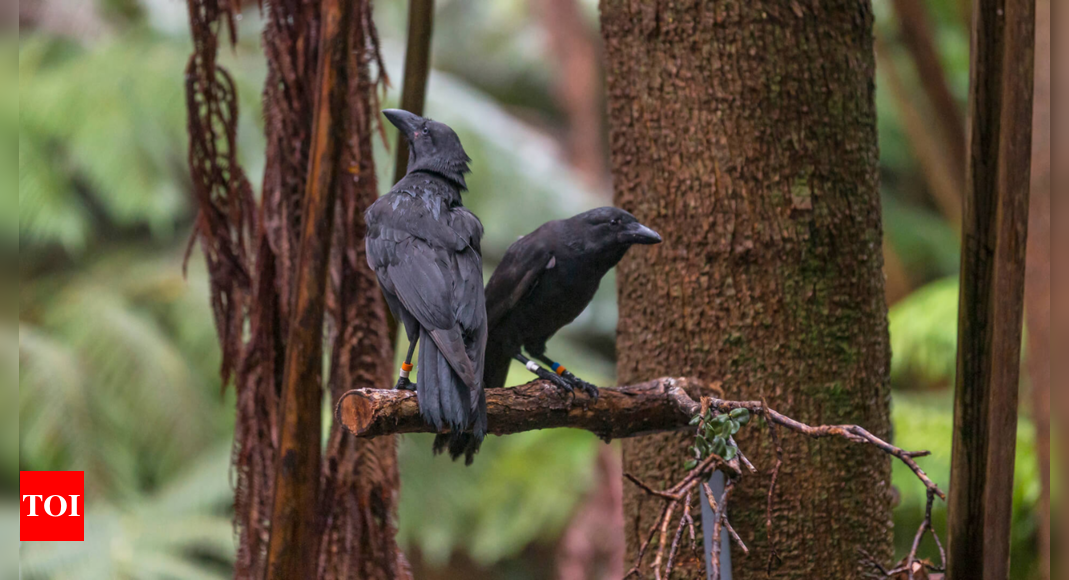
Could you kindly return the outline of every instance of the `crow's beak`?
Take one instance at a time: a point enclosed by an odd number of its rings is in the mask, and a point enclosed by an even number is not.
[[[406,136],[411,141],[414,135],[418,130],[423,118],[410,112],[399,109],[387,109],[383,111],[384,116]]]
[[[662,242],[662,238],[657,232],[646,226],[638,222],[634,222],[628,226],[626,234],[627,242],[635,244],[656,244]]]

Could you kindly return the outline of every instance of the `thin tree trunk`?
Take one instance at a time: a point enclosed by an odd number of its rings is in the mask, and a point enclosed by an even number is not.
[[[371,141],[380,119],[377,89],[382,81],[382,64],[373,40],[376,36],[370,2],[359,2],[350,24],[350,44],[363,50],[350,50],[347,61],[348,95],[339,133],[346,136],[339,173],[334,251],[331,257],[331,318],[332,344],[329,381],[332,404],[352,386],[371,387],[390,383],[393,377],[393,342],[387,322],[387,308],[374,274],[367,265],[364,240],[366,229],[363,212],[379,197]],[[353,438],[337,420],[332,424],[322,467],[319,514],[321,523],[317,579],[325,580],[358,578],[366,580],[390,580],[411,578],[407,562],[395,540],[399,477],[394,436],[384,436],[372,440]]]
[[[953,441],[948,517],[947,573],[950,580],[1003,580],[1008,578],[1019,382],[1019,375],[1032,139],[1035,0],[975,0],[974,7],[970,71],[969,122],[969,159],[963,223]]]
[[[355,48],[349,45],[353,4],[340,0],[322,0],[319,51],[315,84],[307,88],[314,94],[312,137],[301,218],[300,243],[293,297],[293,310],[286,344],[280,409],[279,438],[267,562],[267,579],[307,578],[315,575],[321,523],[317,517],[320,482],[322,391],[322,331],[326,308],[327,279],[341,156],[346,136],[339,128],[343,124],[348,82],[348,53]]]
[[[805,422],[856,422],[883,438],[889,431],[889,353],[881,251],[882,237],[877,181],[872,14],[869,2],[630,3],[603,0],[601,7],[607,66],[612,166],[617,203],[663,234],[666,243],[627,256],[619,268],[618,376],[622,384],[667,374],[723,380],[729,397],[766,400]],[[766,494],[774,453],[766,439],[744,431],[739,441],[762,472],[734,492],[730,519],[750,549],[750,557],[732,553],[735,578],[763,578],[774,545],[777,578],[858,578],[862,569],[858,547],[885,561],[891,561],[889,461],[872,450],[780,437],[791,468],[780,474],[772,514],[772,538],[765,532]],[[691,435],[663,434],[624,442],[624,469],[655,487],[679,480]],[[625,483],[625,520],[629,561],[635,557],[639,535],[657,516],[660,503]],[[674,577],[699,579],[706,574],[704,559],[682,549]]]
[[[1037,533],[1041,579],[1051,579],[1050,542],[1050,408],[1051,250],[1050,225],[1051,198],[1050,55],[1050,0],[1038,0],[1036,6],[1035,86],[1033,116],[1033,139],[1029,220],[1029,235],[1026,258],[1025,287],[1025,312],[1027,324],[1027,365],[1031,386],[1031,402],[1041,483],[1041,494],[1036,506],[1035,514],[1039,522]]]

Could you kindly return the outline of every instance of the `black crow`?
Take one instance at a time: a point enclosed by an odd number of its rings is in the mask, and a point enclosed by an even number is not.
[[[561,328],[574,320],[592,300],[602,278],[634,244],[656,244],[662,240],[656,232],[640,223],[630,213],[618,208],[602,207],[562,220],[550,221],[512,244],[491,277],[486,289],[489,336],[483,384],[485,388],[499,388],[504,386],[511,359],[517,359],[536,375],[570,391],[580,388],[596,399],[598,393],[596,387],[580,379],[545,354],[546,341]],[[533,358],[550,367],[546,369],[521,354],[521,347]]]
[[[487,330],[480,243],[483,232],[481,221],[461,204],[461,193],[466,190],[464,174],[469,172],[468,158],[456,133],[446,125],[399,109],[382,111],[409,141],[409,161],[406,176],[368,209],[365,215],[367,227],[366,244],[368,263],[375,272],[392,314],[404,325],[410,344],[396,388],[412,388],[409,376],[414,348],[420,344],[417,390],[421,415],[438,430],[449,429],[435,440],[436,453],[447,446],[454,459],[464,453],[469,464],[488,428],[482,380]]]

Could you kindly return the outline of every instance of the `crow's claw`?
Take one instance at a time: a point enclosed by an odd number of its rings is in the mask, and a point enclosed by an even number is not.
[[[541,368],[539,368],[536,374],[539,378],[550,382],[569,393],[574,395],[574,388],[572,384],[564,378],[554,373]]]
[[[398,390],[405,390],[416,391],[416,384],[411,382],[408,378],[400,376],[394,388]]]
[[[598,387],[579,378],[570,372],[566,370],[563,374],[563,378],[571,384],[573,388],[579,389],[585,392],[589,397],[595,401],[599,398],[599,392]]]

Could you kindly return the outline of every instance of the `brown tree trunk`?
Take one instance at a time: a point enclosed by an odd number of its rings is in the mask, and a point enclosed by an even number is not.
[[[858,423],[882,438],[889,433],[889,353],[881,251],[882,236],[877,181],[872,12],[868,1],[682,3],[602,1],[601,10],[605,44],[613,178],[617,203],[663,234],[665,243],[628,256],[619,267],[618,380],[628,383],[668,374],[723,380],[729,398],[763,399],[802,421]],[[733,552],[734,578],[762,578],[775,544],[777,578],[857,578],[862,570],[858,547],[885,561],[891,561],[890,463],[877,452],[832,441],[817,442],[779,434],[787,459],[774,499],[771,544],[765,530],[765,496],[774,455],[767,438],[754,434],[755,423],[738,437],[763,475],[747,479],[732,498],[731,521],[751,550],[748,557]],[[655,487],[680,480],[690,435],[664,434],[624,442],[624,469]],[[656,517],[661,503],[625,483],[625,519],[629,561],[635,557],[641,531]],[[674,578],[703,578],[706,572],[703,558],[682,549]]]
[[[1001,580],[1009,578],[1014,471],[1018,406],[1032,139],[1035,0],[975,0],[970,55],[969,126],[969,157],[963,218],[954,403],[954,423],[948,503],[947,577],[952,580]]]
[[[388,325],[385,301],[366,259],[364,211],[379,197],[371,141],[380,118],[376,93],[383,73],[372,39],[376,38],[370,2],[360,2],[350,25],[349,40],[366,49],[350,51],[347,63],[348,99],[342,118],[341,134],[347,136],[342,156],[337,205],[334,249],[331,266],[331,292],[332,344],[329,385],[332,405],[350,388],[389,384],[393,378],[393,339]],[[399,479],[395,440],[391,435],[370,440],[353,438],[339,421],[333,421],[322,467],[319,516],[321,522],[317,579],[401,580],[412,577],[406,560],[395,540]]]
[[[240,535],[235,577],[260,579],[264,573],[279,428],[278,404],[282,380],[284,338],[289,334],[305,178],[309,169],[319,37],[324,28],[319,3],[281,0],[269,4],[263,41],[268,71],[263,100],[267,149],[253,295],[248,313],[249,337],[237,366],[238,405],[235,438],[235,468],[237,475],[235,518]],[[377,198],[377,186],[370,146],[379,108],[376,94],[382,71],[369,1],[350,2],[351,15],[339,32],[348,48],[345,61],[335,63],[336,73],[347,82],[345,101],[330,112],[336,120],[331,127],[340,149],[332,180],[338,188],[325,313],[329,318],[331,366],[329,384],[333,397],[354,385],[380,385],[389,379],[392,354],[383,300],[363,255],[363,210]],[[303,516],[314,520],[318,553],[311,554],[318,578],[405,578],[411,575],[394,539],[398,477],[393,437],[356,441],[335,424],[332,428],[319,470],[318,504]]]

